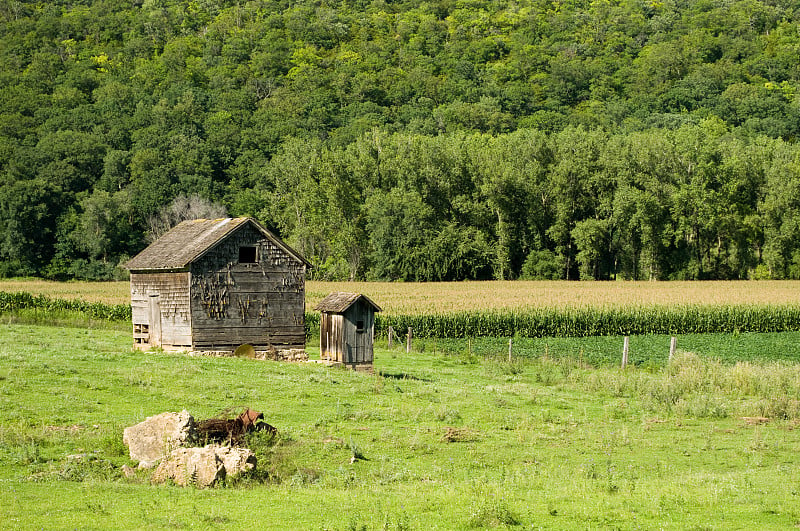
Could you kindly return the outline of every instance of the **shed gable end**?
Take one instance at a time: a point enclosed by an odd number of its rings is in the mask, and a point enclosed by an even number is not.
[[[132,304],[134,308],[134,342],[140,349],[154,346],[191,348],[198,351],[231,351],[242,345],[251,345],[257,350],[303,349],[305,345],[305,274],[308,262],[255,221],[248,218],[229,218],[218,220],[198,220],[183,222],[130,261]]]

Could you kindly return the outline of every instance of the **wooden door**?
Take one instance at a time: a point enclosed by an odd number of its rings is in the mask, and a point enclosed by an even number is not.
[[[161,346],[162,342],[161,311],[160,313],[160,298],[158,294],[150,295],[149,302],[149,323],[150,343],[151,347],[156,347]]]

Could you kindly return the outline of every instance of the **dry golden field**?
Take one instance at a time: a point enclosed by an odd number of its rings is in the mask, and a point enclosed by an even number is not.
[[[327,282],[309,281],[306,286],[308,310],[331,291],[361,292],[370,297],[388,313],[399,314],[438,313],[471,310],[477,311],[537,307],[609,307],[695,304],[706,305],[752,304],[763,305],[800,304],[800,281],[628,282],[507,281],[427,283],[351,282]],[[57,298],[74,298],[116,304],[129,303],[129,287],[127,282],[56,282],[32,279],[0,281],[0,291],[25,291]]]
[[[430,313],[472,310],[508,309],[538,307],[606,307],[690,304],[714,305],[737,304],[792,304],[800,302],[800,281],[676,282],[581,282],[555,281],[487,281],[483,282],[422,283],[333,283],[309,282],[307,286],[307,300],[312,306],[328,292],[337,290],[363,292],[390,313]]]

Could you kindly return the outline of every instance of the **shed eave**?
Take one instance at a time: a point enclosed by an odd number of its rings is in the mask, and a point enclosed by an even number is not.
[[[177,225],[124,264],[122,266],[130,271],[161,271],[169,269],[181,269],[189,267],[241,228],[249,223],[251,227],[295,261],[310,269],[312,265],[293,249],[252,218],[232,218],[187,220]]]
[[[226,218],[220,221],[225,223],[226,230],[217,236],[217,238],[211,243],[202,248],[198,248],[197,252],[186,261],[186,263],[181,267],[189,270],[190,266],[213,249],[247,222],[248,218]]]
[[[190,266],[184,266],[186,267],[174,268],[143,268],[133,269],[129,270],[130,274],[141,274],[164,273],[177,273],[190,272]]]
[[[372,307],[375,312],[379,312],[383,310],[366,295],[346,292],[333,292],[327,296],[314,307],[314,311],[319,311],[325,313],[341,314],[345,312],[357,302],[363,299],[366,303]]]
[[[312,264],[306,260],[303,256],[255,220],[251,219],[248,220],[273,243],[296,260],[304,265],[308,269],[313,269]]]
[[[311,264],[299,254],[255,220],[251,218],[245,218],[244,222],[238,224],[229,231],[223,236],[219,238],[215,244],[204,249],[191,259],[190,264],[200,259],[213,249],[220,242],[238,230],[248,222],[274,244],[280,248],[295,260],[303,264],[307,269],[311,269]]]

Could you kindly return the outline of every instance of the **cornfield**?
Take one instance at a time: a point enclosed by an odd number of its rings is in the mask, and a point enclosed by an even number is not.
[[[88,302],[78,299],[68,299],[52,298],[41,295],[35,295],[25,292],[0,292],[0,313],[31,309],[49,312],[75,312],[83,314],[94,319],[113,321],[131,320],[131,305],[119,304],[108,304],[100,302]]]
[[[405,333],[408,328],[412,328],[414,337],[425,338],[509,337],[573,337],[662,334],[680,334],[800,331],[800,306],[711,306],[687,305],[678,307],[584,308],[535,308],[522,311],[502,311],[445,313],[433,315],[378,315],[376,321],[377,335],[385,336],[390,326],[399,333]]]
[[[23,279],[0,279],[0,292],[24,292],[56,299],[78,299],[90,302],[101,302],[107,304],[129,304],[131,294],[129,281],[100,282],[76,281],[61,282],[30,278]]]
[[[390,326],[400,335],[412,328],[414,337],[452,339],[475,337],[575,337],[662,334],[681,334],[800,331],[800,304],[687,304],[683,305],[614,306],[501,308],[478,311],[423,313],[378,313],[376,320],[376,334],[385,337]],[[77,312],[92,318],[111,321],[123,321],[131,319],[130,305],[57,298],[23,292],[0,292],[0,313],[31,309],[47,312]],[[306,315],[306,328],[308,337],[319,332],[319,313],[309,311]]]

